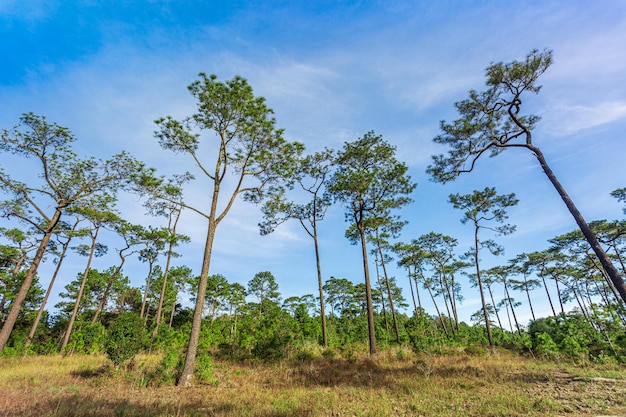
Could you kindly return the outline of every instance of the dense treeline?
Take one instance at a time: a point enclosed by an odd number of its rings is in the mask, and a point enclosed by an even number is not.
[[[209,371],[211,354],[240,359],[309,358],[321,352],[331,356],[367,341],[372,355],[380,345],[403,344],[421,352],[454,345],[475,348],[499,346],[538,356],[604,361],[626,359],[626,320],[622,278],[626,273],[626,221],[618,220],[585,221],[555,178],[550,178],[581,228],[549,240],[549,247],[518,255],[486,269],[481,262],[482,254],[500,255],[504,252],[496,238],[516,231],[507,221],[507,209],[519,203],[514,194],[498,194],[494,187],[448,198],[466,227],[473,227],[474,246],[462,253],[455,238],[434,231],[420,236],[406,236],[397,209],[411,203],[412,182],[406,165],[396,158],[395,148],[372,131],[336,150],[328,149],[305,156],[303,144],[285,141],[263,99],[255,96],[246,81],[240,77],[224,82],[203,74],[188,88],[198,103],[198,112],[180,122],[169,117],[158,119],[155,135],[163,148],[189,157],[211,187],[209,208],[190,206],[183,192],[196,177],[188,172],[167,179],[123,152],[107,160],[79,157],[71,148],[76,139],[69,130],[34,114],[25,114],[15,128],[2,131],[1,152],[30,159],[38,177],[19,180],[0,167],[0,187],[5,199],[0,206],[7,226],[0,228],[0,351],[3,355],[106,352],[117,367],[141,351],[165,351],[164,374],[187,386],[195,372]],[[553,175],[529,135],[537,118],[519,115],[522,92],[539,92],[534,83],[552,61],[550,53],[533,51],[524,63],[495,64],[488,69],[490,90],[482,94],[471,92],[469,100],[456,104],[462,118],[450,124],[442,123],[443,134],[434,141],[451,146],[447,156],[435,156],[429,171],[436,181],[446,182],[471,169],[484,151],[496,155],[524,135],[524,146],[534,152],[547,175]],[[239,198],[262,204],[261,234],[271,233],[285,221],[297,220],[314,242],[319,293],[282,297],[271,271],[259,271],[245,286],[209,271],[215,230]],[[363,284],[337,276],[325,280],[319,252],[318,230],[330,205],[343,204],[347,225],[345,237],[362,248]],[[200,275],[175,252],[190,239],[176,231],[181,215],[199,215],[207,221],[207,239]],[[163,226],[133,224],[115,205],[122,192],[140,196],[148,214],[159,217]],[[53,285],[65,259],[72,254],[84,260],[84,267],[61,291]],[[480,294],[481,307],[467,324],[459,319],[458,306],[471,291]],[[138,258],[145,264],[144,285],[135,288],[123,270],[128,260]],[[213,160],[198,151],[205,134],[218,139]],[[103,270],[91,267],[93,259],[114,252],[118,261]],[[386,271],[392,263],[407,270],[402,284]],[[42,261],[54,264],[52,276],[41,277],[37,272]],[[547,302],[552,315],[538,318],[534,306]],[[46,304],[53,291],[60,300],[52,309]],[[460,277],[465,275],[474,288],[462,288]],[[611,194],[624,203],[624,188]],[[531,315],[529,326],[518,318]],[[190,297],[195,307],[185,306]]]

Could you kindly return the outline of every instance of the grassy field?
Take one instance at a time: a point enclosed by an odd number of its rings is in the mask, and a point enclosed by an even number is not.
[[[535,360],[503,352],[487,355],[471,355],[461,352],[439,355],[416,356],[408,350],[390,349],[374,357],[318,359],[297,363],[287,361],[274,364],[243,364],[214,360],[210,379],[191,388],[181,388],[157,382],[159,356],[137,356],[129,370],[114,371],[105,356],[55,356],[0,359],[0,415],[9,416],[342,416],[626,416],[626,368],[618,365],[578,365]]]

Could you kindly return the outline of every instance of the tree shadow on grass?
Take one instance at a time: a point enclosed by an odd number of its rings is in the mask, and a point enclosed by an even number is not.
[[[464,376],[468,378],[479,378],[485,375],[485,370],[466,364],[460,363],[453,365],[443,365],[436,366],[423,360],[407,361],[406,365],[389,367],[378,364],[371,360],[367,359],[362,361],[339,360],[312,361],[294,366],[293,378],[306,387],[325,387],[346,386],[380,388],[393,388],[397,381],[406,377],[424,378],[433,376],[445,378],[450,377],[458,378]]]
[[[81,395],[65,395],[59,398],[49,398],[43,401],[37,401],[27,404],[18,404],[0,411],[0,416],[10,416],[33,417],[38,416],[89,417],[107,417],[118,416],[131,417],[162,416],[222,416],[237,415],[235,404],[227,403],[205,403],[201,401],[181,401],[177,404],[175,399],[171,398],[172,402],[162,401],[158,403],[146,404],[126,399],[96,399]]]

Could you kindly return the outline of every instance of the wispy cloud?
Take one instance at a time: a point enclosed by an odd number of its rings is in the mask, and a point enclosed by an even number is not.
[[[618,101],[612,101],[598,102],[592,105],[574,104],[569,105],[563,103],[547,107],[543,114],[543,122],[547,127],[549,133],[555,136],[567,136],[588,129],[611,123],[626,118],[626,101]]]

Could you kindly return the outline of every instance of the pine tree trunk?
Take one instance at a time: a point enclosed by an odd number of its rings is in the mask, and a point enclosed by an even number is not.
[[[68,248],[71,240],[71,238],[67,238],[69,239],[62,245],[62,250],[56,267],[47,289],[47,290],[32,326],[28,336],[24,344],[25,348],[30,345],[35,334],[39,323],[43,314],[47,301],[51,293],[52,289]]]
[[[1,355],[7,343],[14,326],[16,322],[21,308],[27,296],[38,268],[43,258],[54,229],[60,219],[62,213],[61,208],[57,208],[53,216],[48,222],[47,227],[34,258],[15,299],[11,305],[11,309],[4,323],[0,332],[0,355]]]
[[[600,261],[609,278],[617,290],[623,302],[626,303],[626,284],[604,250],[602,248],[595,235],[562,186],[547,163],[541,151],[535,147],[529,144],[528,148],[534,153],[540,164],[543,170],[564,202],[566,206],[574,218],[581,231],[594,252]]]
[[[490,321],[486,303],[485,298],[479,264],[479,245],[478,232],[479,228],[477,224],[475,225],[474,242],[474,261],[476,269],[477,282],[479,288],[485,321],[486,329],[490,346],[492,348],[494,347],[494,343],[492,335]],[[495,305],[494,308],[495,311]]]
[[[215,228],[217,225],[213,215],[209,220],[204,254],[194,312],[191,331],[183,369],[178,381],[177,385],[186,387],[191,386],[195,367],[195,360],[197,352],[200,334],[206,291],[212,251],[212,247],[215,235]]]
[[[321,324],[322,328],[322,343],[324,347],[328,347],[328,341],[326,320],[325,307],[324,297],[323,290],[323,282],[319,252],[319,248],[317,236],[317,232],[315,223],[313,227],[314,232],[313,236],[314,242],[316,262],[318,285],[319,292]]]
[[[76,299],[72,314],[66,331],[64,337],[60,350],[62,352],[68,344],[69,340],[72,330],[74,324],[77,316],[80,303],[83,295],[86,282],[90,268],[91,263],[95,252],[96,245],[96,241],[99,231],[99,227],[95,229],[95,233],[92,237],[92,243],[91,248],[86,267]]]
[[[368,264],[366,241],[364,231],[361,225],[359,228],[359,232],[362,249],[363,265],[365,278],[366,296],[368,327],[369,339],[370,355],[376,354],[376,350],[375,327],[372,300],[372,294],[369,271]]]

